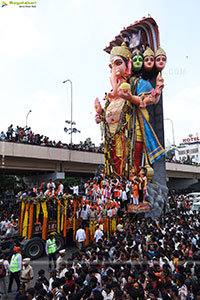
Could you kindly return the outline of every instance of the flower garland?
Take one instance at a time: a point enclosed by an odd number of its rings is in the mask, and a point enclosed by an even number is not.
[[[75,195],[65,194],[61,196],[45,197],[47,196],[36,197],[24,196],[22,197],[21,195],[20,200],[21,202],[27,204],[25,203],[35,204],[45,202],[56,200],[62,207],[61,201],[64,200],[77,200],[81,202],[82,200],[82,196],[80,195]]]
[[[34,208],[34,204],[30,204],[29,217],[28,233],[28,239],[30,239],[32,234],[33,220]]]
[[[21,204],[21,213],[20,218],[19,229],[19,233],[22,234],[23,217],[24,213],[25,204],[23,201]]]

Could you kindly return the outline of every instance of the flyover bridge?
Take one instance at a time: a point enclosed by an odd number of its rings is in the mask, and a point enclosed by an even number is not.
[[[37,174],[47,172],[54,172],[90,174],[94,174],[98,166],[99,165],[104,163],[104,155],[100,153],[89,152],[85,151],[78,151],[66,149],[25,144],[0,141],[0,174]],[[167,162],[166,166],[167,178],[193,179],[200,179],[200,167],[196,166],[171,163]]]

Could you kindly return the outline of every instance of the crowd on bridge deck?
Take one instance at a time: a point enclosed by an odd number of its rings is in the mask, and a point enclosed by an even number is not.
[[[102,145],[98,146],[95,146],[95,144],[91,142],[92,141],[87,139],[83,142],[78,143],[80,144],[69,144],[63,143],[60,141],[56,142],[55,140],[50,140],[50,138],[44,135],[34,133],[31,129],[31,127],[22,127],[18,126],[14,129],[12,123],[8,128],[6,132],[2,131],[1,131],[0,135],[0,139],[1,141],[5,141],[19,143],[35,145],[58,148],[69,149],[80,151],[87,151],[91,152],[102,153],[104,152],[103,147]]]
[[[83,142],[78,143],[80,144],[69,144],[63,143],[60,141],[56,142],[55,140],[50,140],[50,138],[44,135],[34,133],[31,129],[31,127],[22,127],[18,126],[14,129],[12,123],[8,128],[6,132],[2,131],[1,130],[0,137],[0,141],[6,141],[20,143],[50,147],[65,149],[69,149],[79,151],[85,151],[98,153],[102,153],[104,152],[104,148],[102,144],[100,146],[96,146],[90,139],[90,138],[87,139]],[[190,159],[189,155],[188,157],[181,160],[177,160],[174,155],[174,157],[170,158],[172,159],[166,158],[166,162],[174,163],[178,164],[197,165],[199,164],[194,162]]]
[[[197,166],[200,165],[196,162],[193,162],[192,159],[190,159],[189,155],[186,160],[186,158],[181,159],[177,159],[174,157],[171,159],[166,158],[166,160],[165,158],[166,162],[168,162],[178,164],[193,165]]]
[[[64,300],[81,300],[85,299],[90,300],[94,299],[98,300],[157,300],[200,300],[200,219],[198,214],[193,214],[186,208],[178,203],[183,200],[179,197],[170,200],[170,212],[154,220],[141,217],[129,220],[128,216],[122,219],[115,235],[105,237],[101,228],[95,229],[102,231],[101,238],[86,247],[83,243],[81,248],[70,253],[64,249],[60,250],[56,258],[54,268],[48,271],[41,268],[33,281],[34,267],[31,267],[32,263],[29,259],[20,256],[20,249],[13,244],[14,256],[21,258],[22,264],[18,273],[18,289],[12,299],[45,300],[55,299]],[[12,259],[6,258],[0,253],[0,266],[3,261],[6,271],[6,276],[0,278],[0,283],[5,282],[8,289],[7,280],[13,278],[11,263]],[[10,296],[12,286],[10,283],[8,292]],[[3,293],[7,298],[7,290]]]

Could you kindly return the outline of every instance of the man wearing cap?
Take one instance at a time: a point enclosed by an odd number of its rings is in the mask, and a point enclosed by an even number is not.
[[[46,243],[46,253],[49,258],[49,269],[51,269],[51,260],[55,261],[54,262],[54,268],[56,268],[56,240],[53,234],[52,233]]]
[[[23,261],[23,265],[21,273],[21,283],[24,283],[25,284],[25,288],[27,289],[31,287],[30,285],[30,281],[33,279],[34,275],[33,269],[31,265],[30,264],[30,258],[24,258]]]
[[[60,264],[64,259],[66,253],[65,249],[63,249],[59,251],[59,255],[60,254],[56,261],[56,268],[57,272],[59,272]]]
[[[53,281],[58,280],[60,279],[57,277],[57,273],[56,269],[52,269],[51,271],[50,269],[50,273],[49,286],[49,291],[52,292],[52,285]]]
[[[13,249],[13,254],[11,258],[10,267],[10,276],[9,281],[8,292],[11,292],[12,284],[13,284],[13,280],[15,279],[17,286],[17,290],[19,290],[20,282],[20,274],[22,267],[22,257],[20,251],[20,247],[16,247],[16,245]]]

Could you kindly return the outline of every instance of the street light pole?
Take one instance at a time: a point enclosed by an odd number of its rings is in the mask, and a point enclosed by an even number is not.
[[[63,83],[70,82],[71,88],[71,146],[72,144],[72,126],[73,112],[73,88],[72,81],[70,79],[66,79],[68,80],[63,81]]]
[[[27,123],[29,114],[33,111],[31,110],[29,110],[28,114],[27,112],[26,121],[26,126],[27,128]]]
[[[166,118],[164,119],[170,121],[172,125],[172,129],[173,141],[173,145],[175,146],[176,145],[175,142],[175,138],[174,129],[174,125],[172,119],[168,118]]]

